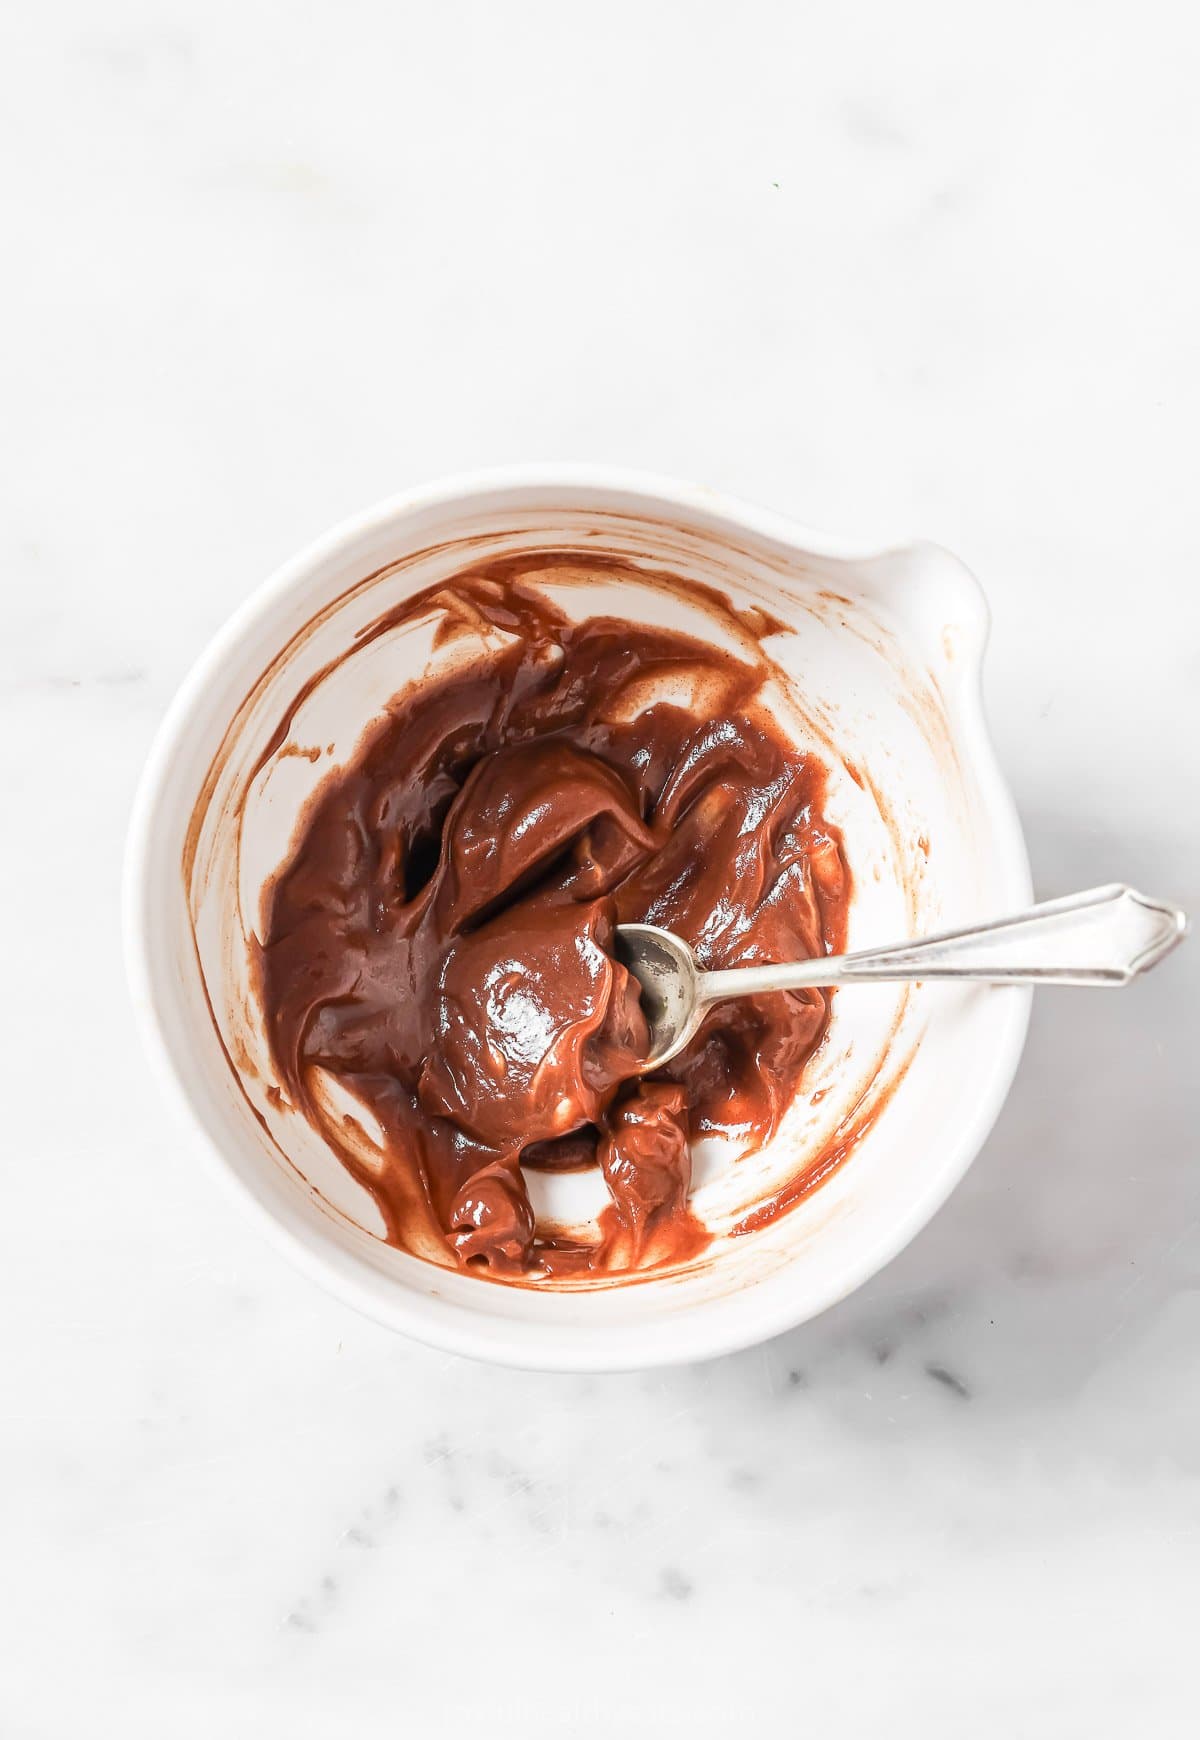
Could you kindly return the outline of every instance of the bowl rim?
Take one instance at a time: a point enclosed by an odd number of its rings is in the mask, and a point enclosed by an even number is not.
[[[1025,986],[1002,989],[1005,1016],[985,1091],[946,1149],[940,1169],[910,1198],[905,1211],[863,1247],[816,1306],[750,1285],[666,1316],[654,1324],[621,1322],[583,1328],[515,1320],[464,1309],[437,1294],[418,1298],[332,1243],[321,1246],[287,1223],[244,1180],[205,1124],[205,1094],[177,1066],[156,986],[152,847],[154,820],[177,756],[216,672],[264,616],[314,571],[358,542],[415,513],[501,493],[571,491],[586,508],[588,497],[629,496],[649,510],[674,509],[817,556],[862,561],[903,550],[936,550],[921,540],[870,541],[818,531],[785,515],[704,485],[609,465],[531,463],[467,471],[409,487],[345,518],[279,565],[231,614],[194,661],[161,720],[138,785],[128,827],[122,888],[122,922],[127,982],[142,1045],[177,1124],[212,1172],[287,1259],[327,1290],[379,1323],[441,1350],[514,1367],[585,1372],[643,1369],[724,1355],[761,1342],[826,1311],[880,1271],[923,1229],[964,1176],[990,1132],[1012,1082],[1023,1048],[1033,993]],[[982,626],[978,658],[962,662],[961,719],[966,755],[1017,899],[1032,898],[1029,865],[1021,824],[987,728],[981,684],[990,611],[978,580],[954,557],[962,582],[974,588]]]

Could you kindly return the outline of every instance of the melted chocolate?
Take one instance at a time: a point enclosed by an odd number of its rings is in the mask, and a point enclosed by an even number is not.
[[[401,692],[347,767],[322,787],[271,893],[260,980],[273,1053],[284,1087],[380,1205],[391,1241],[433,1261],[456,1262],[504,1279],[642,1270],[681,1263],[703,1251],[710,1235],[689,1209],[690,1138],[732,1130],[744,1146],[769,1141],[828,1020],[821,992],[780,993],[717,1006],[689,1048],[653,1079],[639,1076],[649,1037],[634,982],[612,953],[615,924],[643,919],[684,935],[705,967],[722,968],[835,952],[843,946],[849,879],[838,833],[822,817],[826,771],[782,734],[759,696],[768,668],[677,632],[601,618],[573,623],[537,585],[528,559],[472,573],[414,599],[386,622],[442,611],[441,637],[497,629],[453,675]],[[522,1168],[565,1170],[598,1165],[611,1198],[590,1241],[536,1227]],[[334,1110],[330,1077],[363,1109],[362,1121]],[[368,1113],[384,1139],[367,1138]]]

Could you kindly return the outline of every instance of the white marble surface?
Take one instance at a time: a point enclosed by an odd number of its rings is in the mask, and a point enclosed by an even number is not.
[[[702,477],[834,529],[932,534],[976,566],[996,607],[989,698],[1043,893],[1122,876],[1200,908],[1197,441],[1200,163],[1195,14],[1181,5],[766,4],[272,4],[265,0],[58,0],[9,10],[0,60],[0,169],[4,215],[0,695],[7,990],[0,1012],[5,1108],[0,1198],[0,1733],[8,1740],[428,1734],[803,1733],[953,1737],[1192,1735],[1200,1503],[1200,1167],[1196,1139],[1199,942],[1119,999],[1065,993],[1039,1003],[1020,1080],[985,1154],[932,1227],[864,1293],[768,1347],[706,1367],[587,1381],[486,1370],[398,1342],[310,1288],[242,1222],[170,1130],[136,1046],[124,1000],[117,909],[122,830],[139,765],[172,690],[210,632],[278,559],[345,513],[407,482],[482,462],[592,457]]]

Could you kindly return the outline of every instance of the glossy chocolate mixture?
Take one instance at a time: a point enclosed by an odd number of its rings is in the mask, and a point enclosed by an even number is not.
[[[566,558],[477,570],[414,600],[384,625],[439,610],[441,640],[470,635],[478,648],[449,677],[400,693],[353,761],[321,787],[271,895],[260,982],[274,1057],[286,1090],[379,1203],[391,1241],[433,1261],[458,1263],[499,1279],[529,1279],[639,1270],[687,1261],[709,1238],[689,1207],[689,1138],[724,1130],[753,1147],[771,1137],[828,1018],[821,992],[778,994],[718,1006],[687,1051],[651,1079],[639,1076],[648,1038],[635,984],[613,953],[614,925],[640,919],[677,930],[713,969],[834,952],[842,947],[850,882],[837,831],[822,818],[825,770],[783,737],[759,698],[769,666],[753,652],[742,658],[676,632],[601,618],[572,623],[545,592]],[[600,1168],[611,1200],[588,1241],[536,1226],[522,1169]],[[760,634],[774,626],[750,612],[738,622]],[[713,592],[706,606],[730,618],[730,605]]]

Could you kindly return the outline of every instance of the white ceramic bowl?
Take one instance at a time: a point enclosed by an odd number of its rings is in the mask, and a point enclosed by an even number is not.
[[[435,657],[429,627],[406,627],[345,658],[357,631],[416,589],[490,553],[575,545],[713,582],[740,602],[764,604],[793,629],[769,644],[795,698],[791,726],[834,764],[829,813],[842,825],[855,882],[851,948],[1021,908],[1031,897],[1024,841],[986,733],[979,689],[988,613],[976,582],[952,556],[929,544],[871,553],[698,488],[593,468],[540,468],[470,476],[407,492],[344,524],[284,566],[234,616],[193,669],[164,722],[140,787],[128,847],[125,920],[130,986],[147,1049],[189,1136],[278,1244],[319,1282],[381,1322],[451,1351],[511,1364],[572,1370],[646,1366],[714,1355],[760,1340],[815,1315],[870,1277],[927,1222],[979,1150],[1009,1086],[1023,1043],[1030,993],[1017,987],[866,987],[840,993],[827,1039],[774,1143],[733,1167],[710,1152],[698,1158],[696,1205],[719,1236],[696,1269],[631,1285],[563,1291],[500,1286],[420,1261],[381,1242],[375,1208],[298,1117],[267,1095],[271,1073],[247,964],[263,880],[281,861],[301,806],[320,778],[342,762],[382,703]],[[788,1214],[749,1236],[727,1237],[738,1216],[855,1119],[858,1103],[879,1111],[837,1172]],[[591,601],[606,613],[689,624],[687,607],[626,581]],[[586,1218],[599,1182],[585,1177],[536,1184],[568,1193],[552,1211]],[[263,756],[278,725],[308,687],[286,734],[293,753]]]

